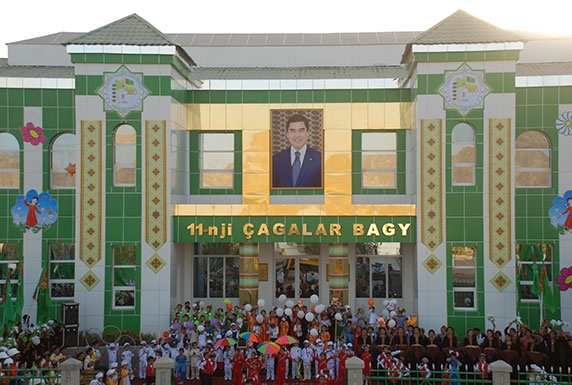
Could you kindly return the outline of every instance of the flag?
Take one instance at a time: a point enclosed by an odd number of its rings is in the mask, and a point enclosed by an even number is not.
[[[14,310],[14,306],[12,300],[12,290],[10,277],[10,273],[8,273],[4,289],[3,299],[4,309],[4,322],[9,328],[16,322],[16,318]]]
[[[22,320],[23,313],[24,299],[24,285],[20,284],[18,286],[16,302],[15,303],[15,309],[16,319],[18,320]],[[20,262],[19,281],[20,282],[22,282],[24,275],[24,264]]]
[[[40,279],[34,293],[34,299],[37,303],[37,324],[42,324],[46,323],[51,320],[51,309],[53,308],[51,299],[50,294],[49,287],[48,270],[44,268],[40,277]]]
[[[550,283],[545,265],[543,264],[541,273],[537,261],[537,255],[542,255],[541,250],[535,245],[531,245],[530,250],[533,262],[532,268],[533,278],[533,283],[531,288],[531,292],[541,298],[541,303],[551,312],[556,312],[556,307],[552,289]]]
[[[542,302],[549,311],[553,313],[556,311],[556,307],[552,289],[550,282],[548,279],[548,275],[545,267],[543,267],[543,272],[542,272],[540,281],[541,281],[540,287],[542,294]]]
[[[533,263],[532,267],[533,283],[531,288],[531,292],[536,295],[536,296],[541,297],[542,292],[540,288],[540,277],[535,250],[535,246],[532,246],[528,249],[531,251],[532,255]]]

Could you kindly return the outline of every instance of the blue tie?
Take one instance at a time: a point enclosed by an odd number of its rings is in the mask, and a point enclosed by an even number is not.
[[[292,187],[296,186],[296,184],[299,174],[301,166],[300,159],[300,152],[296,151],[295,154],[295,159],[292,166]]]

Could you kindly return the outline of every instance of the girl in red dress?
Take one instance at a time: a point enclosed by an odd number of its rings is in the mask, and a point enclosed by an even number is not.
[[[232,385],[241,385],[243,375],[242,374],[243,370],[243,366],[245,362],[245,357],[242,349],[236,349],[235,353],[232,359],[233,364],[232,373]]]
[[[368,345],[364,345],[363,350],[361,355],[361,359],[364,363],[364,367],[362,373],[365,379],[364,383],[365,384],[367,385],[369,383],[367,379],[366,380],[365,377],[369,377],[371,374],[371,368],[372,356]]]
[[[276,371],[276,376],[275,385],[283,385],[286,383],[286,379],[287,363],[291,358],[288,352],[284,346],[282,346],[278,355],[278,361]]]

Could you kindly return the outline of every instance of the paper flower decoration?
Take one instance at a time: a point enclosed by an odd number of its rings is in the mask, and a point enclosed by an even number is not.
[[[24,126],[20,130],[24,141],[30,143],[34,146],[45,143],[46,139],[44,135],[41,127],[36,127],[33,123],[29,122]]]
[[[487,318],[488,321],[494,324],[495,320],[494,316],[493,315],[489,315]]]
[[[568,111],[566,111],[561,114],[557,119],[555,123],[556,127],[559,132],[560,133],[564,135],[572,135],[572,112]]]
[[[570,268],[562,268],[560,272],[560,274],[557,278],[557,282],[561,291],[565,291],[571,288],[572,288],[572,267],[568,267]]]

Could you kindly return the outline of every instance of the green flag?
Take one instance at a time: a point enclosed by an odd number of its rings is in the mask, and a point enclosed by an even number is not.
[[[556,310],[556,306],[551,285],[548,279],[548,275],[545,267],[543,267],[542,277],[541,282],[540,288],[542,292],[542,301],[544,305],[550,312],[554,313]]]
[[[49,287],[48,270],[44,268],[34,294],[34,299],[37,303],[37,324],[42,324],[46,323],[52,319],[51,317],[52,303],[50,295]]]
[[[22,320],[23,313],[24,299],[24,285],[20,284],[18,285],[17,296],[15,306],[16,319],[18,320]],[[19,282],[22,282],[24,275],[24,264],[20,262]]]
[[[5,290],[4,303],[4,322],[10,329],[16,321],[16,317],[12,300],[12,290],[10,276],[10,272],[8,274],[4,290]]]
[[[532,268],[533,282],[531,289],[531,292],[537,296],[540,297],[542,293],[540,286],[540,275],[537,262],[537,247],[532,245],[529,248],[529,252],[531,255],[533,262]]]

